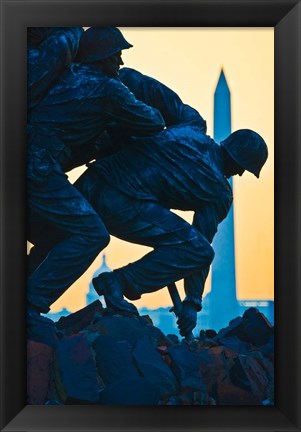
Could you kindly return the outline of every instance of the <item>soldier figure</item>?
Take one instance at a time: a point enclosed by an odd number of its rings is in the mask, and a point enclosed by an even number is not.
[[[66,68],[42,100],[35,104],[36,96],[32,94],[32,106],[28,118],[28,151],[27,186],[30,223],[34,225],[35,219],[40,218],[51,223],[63,232],[61,239],[49,252],[43,261],[28,278],[28,319],[38,319],[40,312],[47,313],[51,304],[89,267],[98,254],[109,242],[109,234],[99,216],[87,201],[69,181],[64,172],[71,167],[76,165],[78,155],[90,154],[96,140],[104,131],[108,125],[118,125],[124,136],[130,135],[143,136],[156,133],[164,128],[164,121],[158,111],[138,101],[128,89],[117,79],[119,69],[122,64],[121,51],[131,47],[117,28],[90,28],[81,36],[76,62]],[[33,231],[29,228],[28,239],[34,244]],[[50,37],[41,42],[46,44]]]
[[[90,164],[88,169],[75,184],[78,189],[86,198],[101,217],[110,233],[115,236],[127,241],[152,247],[152,251],[137,261],[108,273],[103,273],[93,279],[93,284],[99,295],[104,295],[107,305],[120,311],[133,312],[133,306],[124,299],[137,300],[144,294],[154,292],[178,280],[183,278],[186,295],[178,323],[180,332],[183,336],[191,332],[196,324],[197,312],[201,310],[204,285],[214,254],[211,244],[219,224],[228,214],[232,201],[232,191],[227,178],[237,174],[241,176],[246,169],[257,177],[268,156],[266,143],[256,132],[249,130],[239,130],[233,133],[219,145],[203,132],[199,127],[178,125],[170,127],[152,137],[142,139],[134,138],[130,146],[109,157]],[[191,210],[195,212],[192,226],[169,209]]]

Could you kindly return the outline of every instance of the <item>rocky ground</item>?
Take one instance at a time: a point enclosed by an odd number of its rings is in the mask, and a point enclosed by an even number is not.
[[[189,343],[173,335],[165,335],[153,325],[149,316],[132,317],[117,315],[102,307],[101,302],[97,301],[81,310],[61,319],[56,323],[57,337],[32,325],[28,332],[28,355],[27,359],[28,373],[28,404],[169,405],[274,405],[274,329],[261,312],[254,308],[248,309],[242,317],[238,317],[231,321],[228,326],[217,333],[212,330],[200,331],[197,337]]]

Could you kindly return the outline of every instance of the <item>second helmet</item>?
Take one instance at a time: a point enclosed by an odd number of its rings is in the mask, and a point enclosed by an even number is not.
[[[119,29],[115,27],[91,27],[83,33],[80,41],[76,59],[78,62],[91,63],[105,59],[124,49],[132,48],[132,45],[126,41]]]
[[[268,155],[268,149],[266,144],[262,137],[257,133],[251,130],[246,129],[242,129],[234,132],[228,136],[225,140],[221,142],[221,145],[234,160],[243,168],[251,172],[257,177],[259,177],[260,171],[267,159]]]

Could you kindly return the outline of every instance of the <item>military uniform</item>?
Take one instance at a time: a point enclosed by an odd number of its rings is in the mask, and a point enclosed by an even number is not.
[[[165,85],[157,80],[141,73],[135,69],[123,67],[119,72],[120,79],[138,99],[151,106],[159,110],[164,119],[166,127],[177,125],[191,125],[198,126],[206,134],[206,122],[196,110],[190,106],[183,103],[179,96],[175,92]]]
[[[89,164],[89,168],[75,184],[101,217],[110,233],[124,240],[152,247],[154,250],[139,260],[113,272],[128,298],[137,299],[141,294],[154,291],[185,277],[186,300],[195,304],[197,310],[201,310],[203,288],[214,253],[210,244],[220,222],[226,217],[232,202],[232,193],[230,185],[224,176],[220,146],[196,126],[187,126],[177,125],[169,128],[152,137],[141,139],[135,138],[127,148],[107,158]],[[195,211],[193,226],[175,214],[169,209],[190,210]]]
[[[31,275],[28,282],[28,301],[43,312],[47,312],[50,306],[88,267],[103,248],[108,244],[109,235],[99,216],[77,190],[68,180],[64,172],[67,166],[71,166],[76,155],[88,151],[95,140],[106,128],[109,124],[118,124],[125,135],[146,135],[162,130],[164,126],[164,122],[159,112],[136,100],[132,93],[118,80],[107,76],[93,65],[72,64],[64,72],[46,95],[28,116],[28,165],[27,169],[28,179],[27,187],[29,211],[29,221],[34,222],[36,216],[51,223],[61,230],[61,240],[52,248],[44,261]],[[31,240],[33,230],[29,228],[29,240]]]
[[[67,65],[71,64],[76,54],[80,38],[84,30],[80,27],[69,27],[51,28],[48,27],[44,28],[29,28],[27,58],[27,85],[28,89],[27,100],[27,108],[29,113],[41,100],[59,77]]]

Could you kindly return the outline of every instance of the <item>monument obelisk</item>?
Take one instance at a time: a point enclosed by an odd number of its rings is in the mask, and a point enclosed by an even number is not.
[[[213,247],[215,251],[215,257],[212,266],[212,274],[210,300],[210,308],[209,317],[210,327],[217,330],[228,325],[229,321],[238,316],[238,306],[236,294],[235,255],[234,220],[233,204],[229,213],[224,221],[219,225],[218,230],[213,242]],[[231,95],[224,72],[222,69],[217,85],[214,96],[214,140],[219,143],[231,133]],[[232,179],[229,180],[232,188]]]

